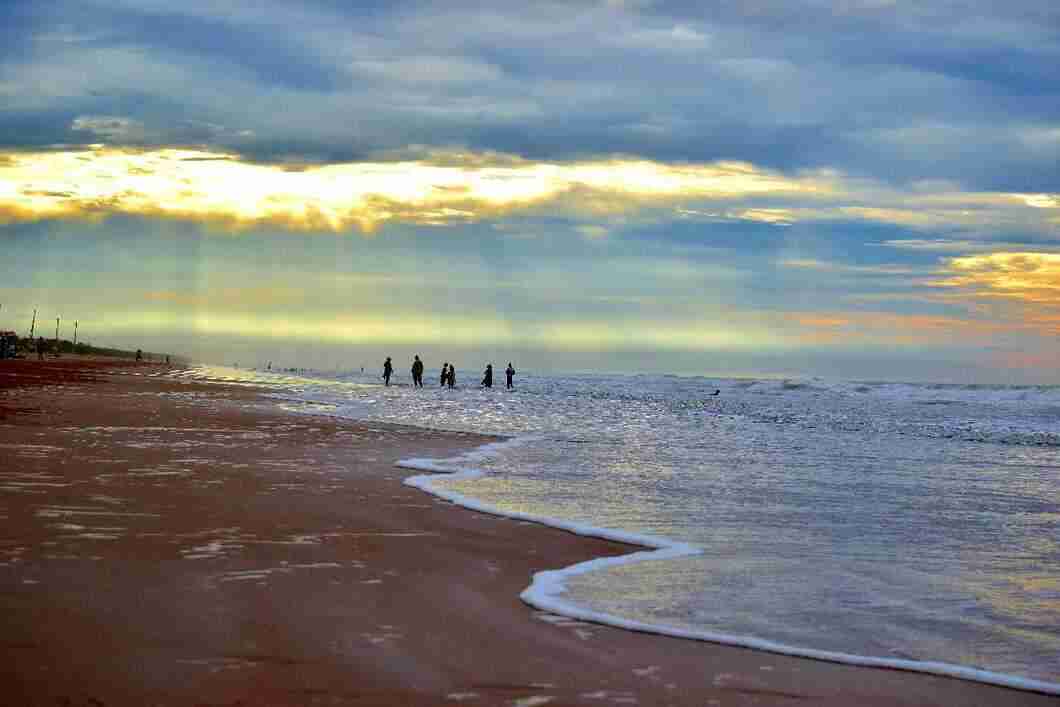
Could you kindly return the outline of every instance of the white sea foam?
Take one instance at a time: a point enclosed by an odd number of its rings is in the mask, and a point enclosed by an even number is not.
[[[436,482],[441,479],[467,481],[483,477],[481,469],[463,466],[493,455],[503,449],[532,442],[535,438],[525,437],[484,445],[468,453],[449,459],[414,458],[398,461],[397,467],[432,473],[406,477],[404,483],[469,509],[498,516],[535,523],[567,531],[577,535],[615,541],[650,548],[620,556],[593,559],[557,570],[535,572],[530,586],[520,594],[521,600],[536,609],[577,620],[642,632],[760,650],[783,655],[808,658],[858,666],[898,669],[957,678],[1019,689],[1060,695],[1060,684],[1036,680],[942,662],[895,659],[860,655],[786,644],[760,638],[647,623],[585,608],[565,598],[567,581],[574,577],[607,568],[643,562],[673,560],[702,553],[701,549],[692,545],[653,536],[603,528],[499,508],[440,486]]]

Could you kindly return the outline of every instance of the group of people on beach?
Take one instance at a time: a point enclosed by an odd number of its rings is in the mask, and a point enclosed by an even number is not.
[[[448,362],[444,362],[440,377],[440,386],[454,389],[456,380],[455,366]],[[424,365],[419,356],[415,354],[411,369],[411,373],[414,387],[423,387],[423,379]],[[383,365],[382,377],[386,386],[390,386],[390,380],[393,375],[393,368],[392,359],[388,355]],[[486,366],[480,386],[486,388],[493,388],[493,369],[491,363]],[[505,371],[507,389],[514,389],[513,380],[516,371],[510,361]]]

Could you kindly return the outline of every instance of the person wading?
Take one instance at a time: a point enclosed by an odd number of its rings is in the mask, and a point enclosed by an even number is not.
[[[386,386],[389,386],[391,376],[393,371],[393,367],[391,361],[391,357],[388,356],[384,362],[383,371],[383,377]]]
[[[411,370],[414,386],[415,387],[422,387],[423,385],[422,379],[424,366],[418,355],[415,355]]]

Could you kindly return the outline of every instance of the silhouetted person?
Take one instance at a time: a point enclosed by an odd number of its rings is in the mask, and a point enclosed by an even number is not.
[[[513,379],[515,371],[510,361],[505,371],[506,379],[506,389],[513,389]]]
[[[446,386],[448,379],[448,369],[449,365],[448,362],[445,362],[441,371],[440,378],[440,387]]]
[[[39,337],[36,343],[36,349],[38,356],[38,360],[43,360],[46,346],[43,337]]]
[[[481,385],[487,388],[491,388],[493,383],[493,377],[492,364],[487,364],[484,375]]]
[[[389,386],[390,380],[393,370],[393,368],[390,357],[387,357],[384,363],[383,370],[383,377],[386,386]]]
[[[447,384],[449,389],[453,389],[455,386],[455,366],[450,363],[449,367],[447,379]]]
[[[423,385],[422,379],[424,366],[418,355],[415,355],[413,365],[412,363],[411,371],[413,379],[414,387],[422,387]]]
[[[139,362],[143,360],[143,353],[141,349],[137,349],[135,356],[135,361]]]

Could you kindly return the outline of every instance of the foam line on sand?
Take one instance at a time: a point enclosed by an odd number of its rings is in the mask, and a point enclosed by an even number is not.
[[[896,669],[949,677],[1060,696],[1060,684],[1036,680],[949,663],[868,656],[784,644],[761,638],[647,623],[585,608],[563,598],[567,580],[585,573],[638,562],[671,560],[701,554],[702,550],[693,545],[655,536],[603,528],[580,523],[514,511],[507,511],[437,485],[440,473],[450,480],[473,480],[486,474],[474,464],[505,449],[533,442],[538,438],[526,436],[487,444],[472,451],[450,459],[409,458],[398,462],[397,467],[431,473],[411,476],[404,480],[405,484],[469,509],[493,515],[545,525],[583,536],[619,542],[646,548],[626,555],[593,559],[556,570],[541,571],[534,574],[530,585],[519,595],[523,602],[537,609],[584,621],[636,631],[760,650],[773,653],[865,667]]]

